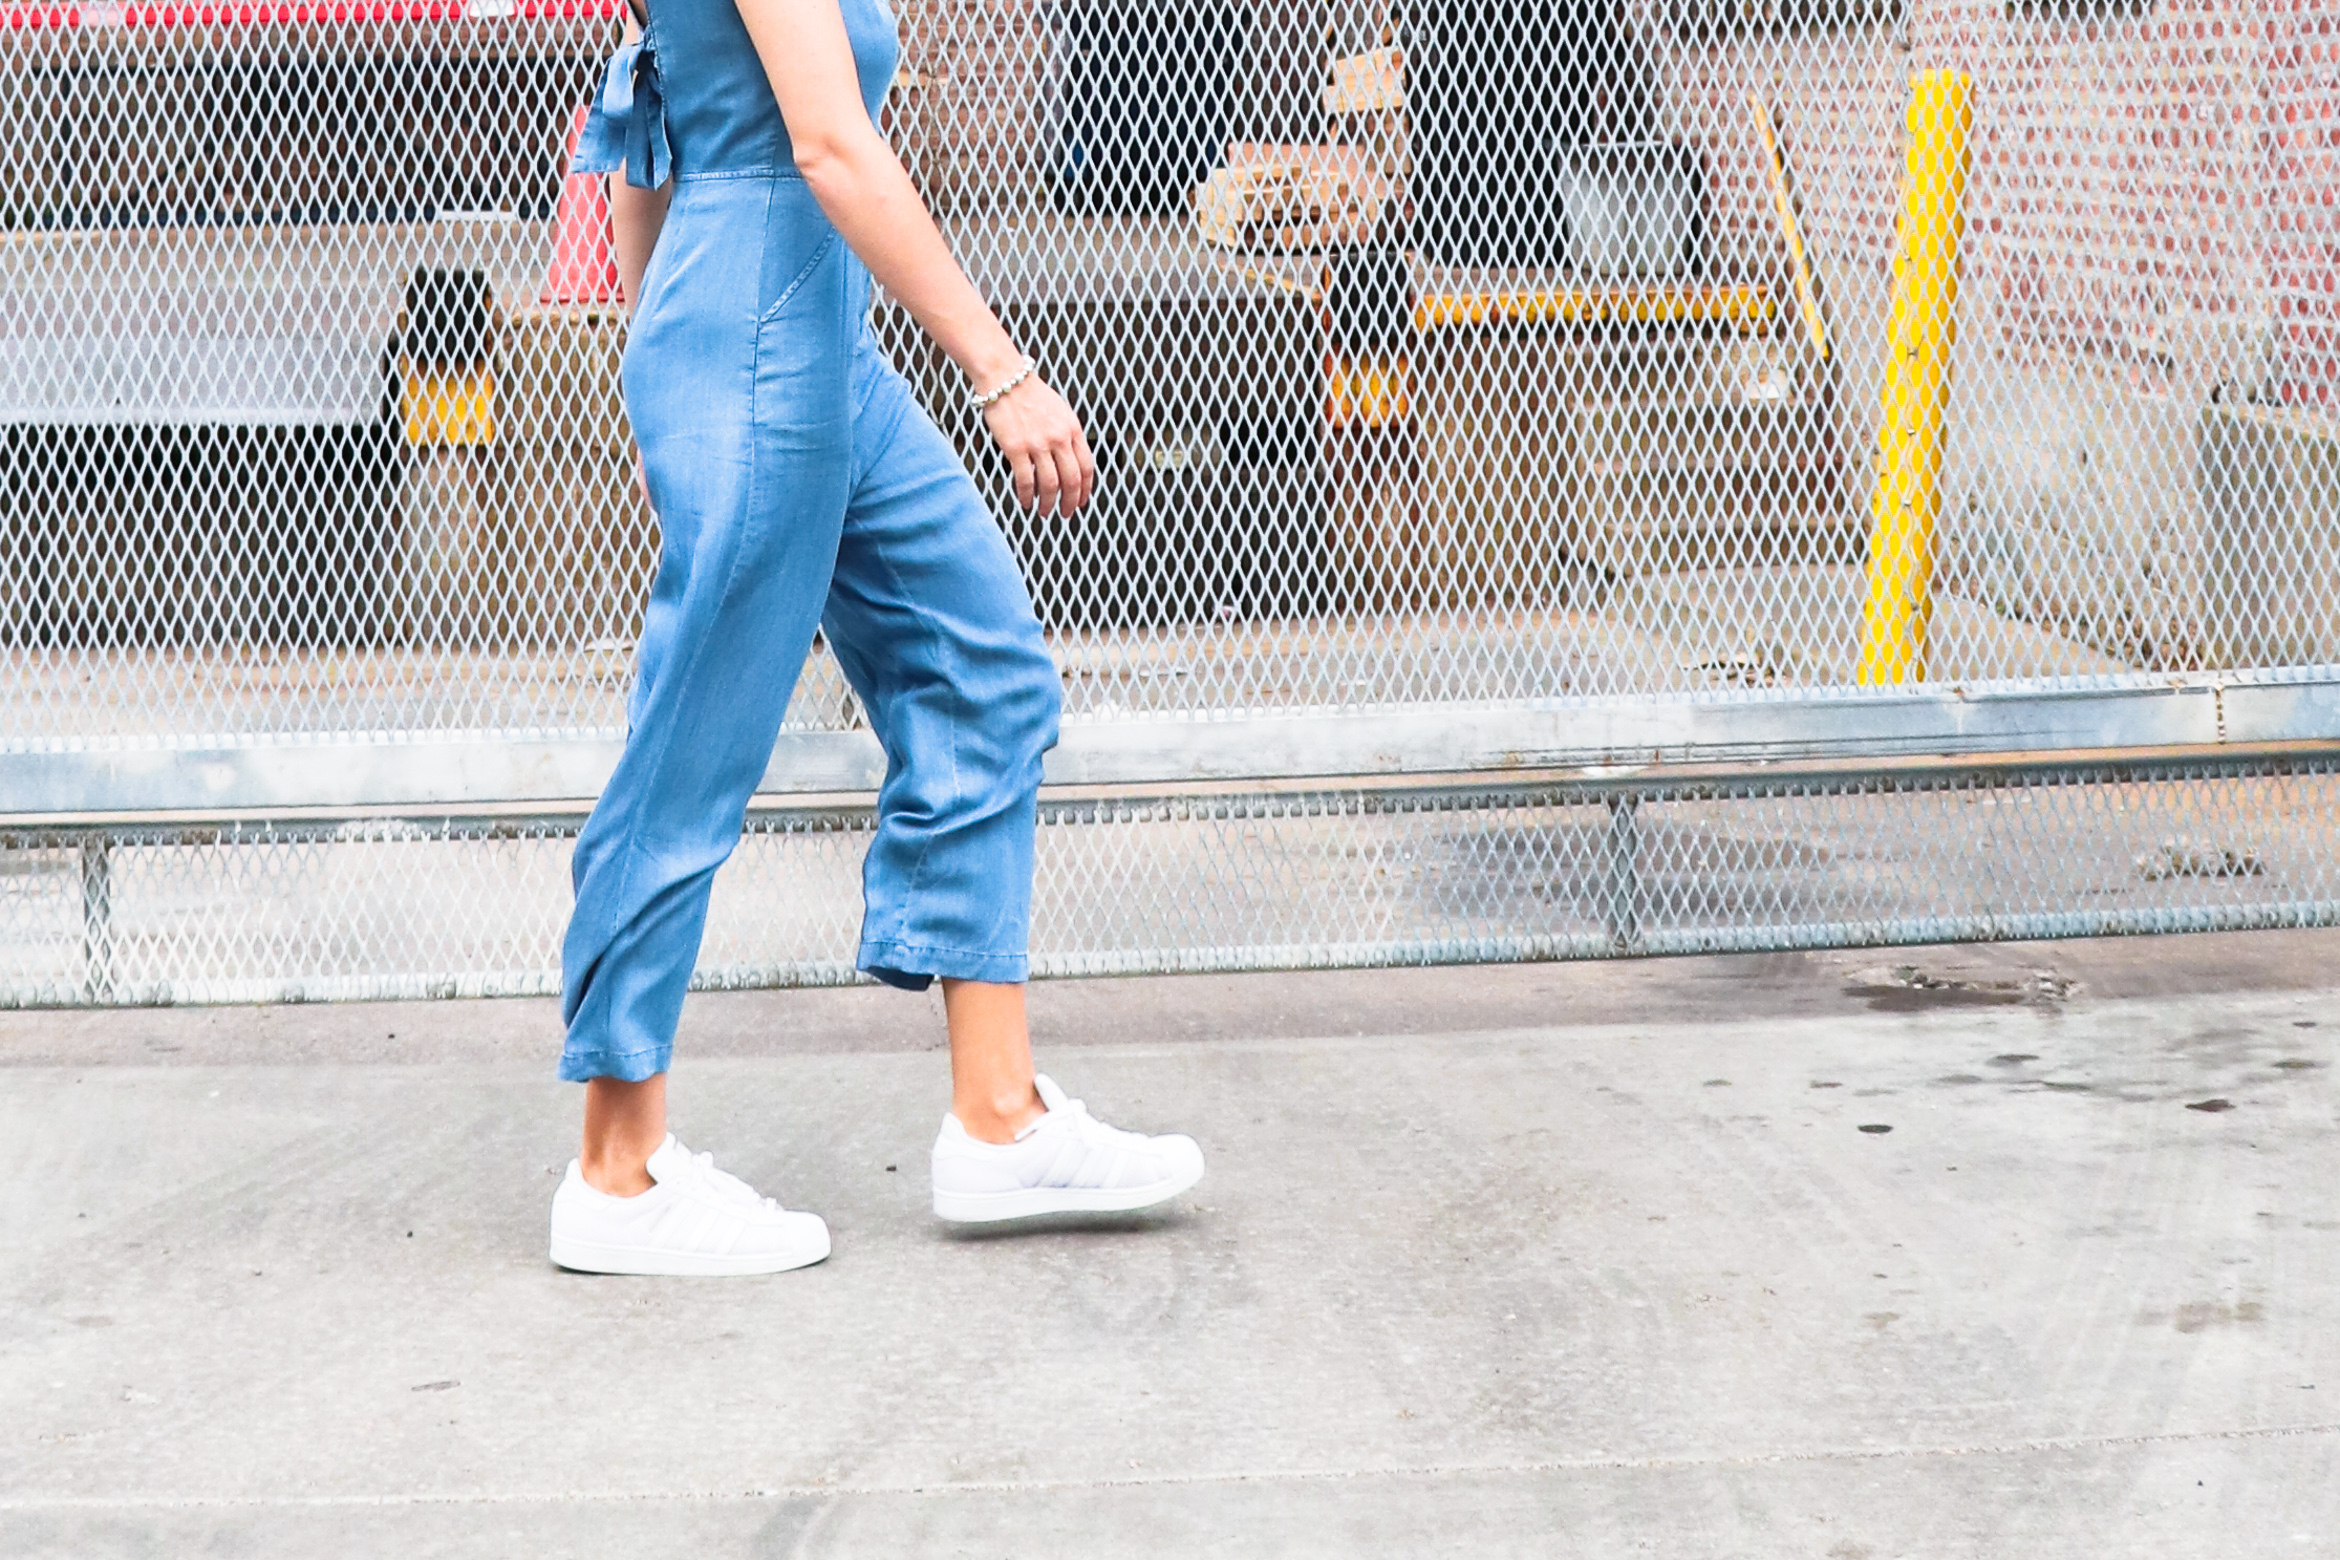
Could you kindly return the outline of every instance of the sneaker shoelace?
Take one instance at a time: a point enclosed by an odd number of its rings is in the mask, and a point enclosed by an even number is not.
[[[749,1207],[760,1207],[773,1212],[785,1211],[775,1199],[758,1193],[739,1177],[714,1167],[712,1152],[691,1152],[677,1138],[675,1146],[686,1167],[685,1178],[705,1187],[725,1200]]]
[[[1134,1152],[1144,1151],[1150,1144],[1145,1134],[1114,1127],[1093,1117],[1082,1100],[1068,1097],[1041,1119],[1044,1123],[1058,1117],[1064,1118],[1064,1126],[1082,1145],[1092,1148],[1119,1148]]]

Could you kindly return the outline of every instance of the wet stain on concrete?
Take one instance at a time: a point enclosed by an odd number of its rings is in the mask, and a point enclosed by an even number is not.
[[[1892,1014],[1918,1013],[1954,1009],[2017,1005],[2023,1000],[2021,992],[2006,992],[1945,983],[1940,985],[1914,986],[1856,984],[1847,986],[1845,994],[1864,999],[1873,1011]]]
[[[1858,1126],[1858,1131],[1865,1134],[1880,1135],[1889,1133],[1894,1130],[1891,1124],[1877,1123],[1867,1123]]]
[[[2281,1059],[2272,1064],[2275,1068],[2288,1071],[2306,1071],[2321,1068],[2324,1064],[2314,1060],[2294,1057]]]
[[[2194,1334],[2219,1325],[2256,1325],[2263,1320],[2263,1306],[2257,1301],[2233,1302],[2195,1302],[2179,1305],[2170,1316],[2171,1325],[2181,1333]]]
[[[2189,1103],[2184,1108],[2194,1111],[2215,1114],[2230,1111],[2235,1108],[2232,1102],[2222,1097],[2218,1097]]]
[[[1978,1084],[1986,1081],[1982,1076],[1968,1073],[1955,1073],[1935,1079],[1936,1084],[1943,1086],[1957,1086]]]
[[[2017,1067],[2040,1059],[2036,1053],[2004,1053],[1990,1058],[1991,1065],[2005,1067]]]
[[[1883,973],[1871,972],[1845,986],[1845,994],[1864,1000],[1873,1011],[1899,1014],[2028,1004],[2052,1007],[2066,1000],[2079,989],[2077,983],[2050,971],[2038,971],[2026,978],[2011,980],[1973,980],[1933,975],[1918,967],[1904,965]]]

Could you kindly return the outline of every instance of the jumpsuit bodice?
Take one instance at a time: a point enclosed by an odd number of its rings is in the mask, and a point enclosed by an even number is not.
[[[621,46],[608,62],[571,170],[609,172],[624,164],[629,184],[655,189],[672,177],[794,174],[792,144],[764,67],[733,0],[653,0],[641,41]],[[874,124],[891,87],[900,57],[898,22],[883,0],[838,0],[853,53],[862,97]]]

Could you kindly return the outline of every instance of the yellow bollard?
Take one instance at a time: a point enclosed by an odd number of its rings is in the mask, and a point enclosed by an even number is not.
[[[1913,77],[1903,204],[1896,233],[1877,481],[1872,507],[1858,680],[1863,685],[1924,681],[1937,515],[1951,365],[1971,107],[1971,79],[1961,72],[1940,69]]]

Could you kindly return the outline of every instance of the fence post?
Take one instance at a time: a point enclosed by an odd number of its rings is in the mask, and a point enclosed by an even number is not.
[[[102,833],[82,836],[78,850],[82,904],[83,1000],[95,1004],[110,1002],[114,997],[110,862],[110,839]]]
[[[1633,952],[1639,945],[1638,902],[1639,894],[1637,813],[1639,797],[1631,793],[1608,797],[1610,824],[1607,840],[1606,907],[1607,930],[1612,950],[1619,953]]]
[[[1858,678],[1865,685],[1924,681],[1934,552],[1955,317],[1971,105],[1971,79],[1962,72],[1940,69],[1913,77],[1902,207],[1896,232],[1876,488],[1873,499]]]

